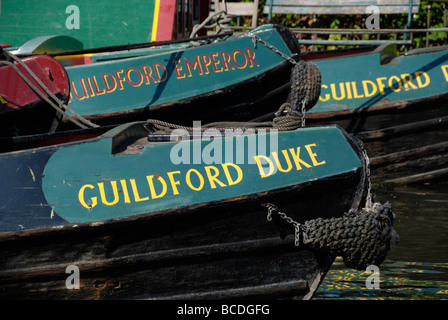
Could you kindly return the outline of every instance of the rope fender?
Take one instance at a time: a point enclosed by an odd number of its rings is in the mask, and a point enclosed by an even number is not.
[[[295,246],[303,245],[309,248],[325,251],[337,256],[342,256],[345,266],[358,270],[365,270],[367,266],[372,265],[379,266],[384,260],[389,250],[399,242],[399,237],[393,227],[394,217],[395,216],[391,209],[391,204],[387,202],[384,204],[374,203],[371,208],[364,208],[353,214],[345,214],[341,217],[334,217],[327,219],[320,218],[309,220],[302,224],[298,223],[283,213],[274,205],[269,203],[262,205],[268,208],[268,216],[267,218],[270,222],[274,216],[282,218],[294,226],[295,232]]]

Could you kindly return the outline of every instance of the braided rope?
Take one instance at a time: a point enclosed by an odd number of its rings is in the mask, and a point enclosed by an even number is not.
[[[320,218],[309,220],[302,224],[295,221],[284,213],[280,212],[278,208],[272,204],[263,204],[268,210],[268,221],[272,221],[272,216],[274,213],[294,227],[295,245],[298,246],[302,244],[309,248],[326,251],[338,256],[342,256],[344,262],[346,266],[357,270],[365,270],[368,265],[375,265],[379,266],[384,260],[389,250],[399,241],[399,237],[393,227],[394,215],[392,212],[390,203],[387,202],[383,205],[377,202],[370,209],[363,209],[355,214],[346,214],[341,217],[335,217],[327,219]]]

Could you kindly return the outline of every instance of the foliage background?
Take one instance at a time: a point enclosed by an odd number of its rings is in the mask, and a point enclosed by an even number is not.
[[[290,14],[282,15],[278,14],[272,16],[271,22],[281,24],[293,28],[321,28],[344,29],[366,29],[365,20],[369,15],[296,15]],[[420,3],[419,12],[413,15],[411,22],[411,29],[438,28],[442,28],[446,27],[446,23],[445,8],[448,7],[448,0],[437,1],[426,1],[422,0]],[[440,32],[420,33],[414,35],[414,39],[413,48],[425,47],[427,38],[430,46],[448,45],[448,39],[447,32],[439,31]],[[380,16],[380,29],[404,29],[408,21],[408,14],[399,14],[389,15],[385,14]],[[266,14],[263,14],[263,8],[267,0],[261,0],[258,11],[258,25],[268,23],[268,18]],[[316,39],[342,40],[346,39],[348,35],[342,34],[328,35],[330,36],[320,35]],[[347,39],[361,40],[376,39],[376,35],[352,35]],[[394,35],[382,35],[380,39],[394,39]],[[250,18],[244,21],[244,26],[250,26]],[[302,35],[303,40],[307,38],[311,39],[313,35]],[[329,50],[333,47],[327,47]]]

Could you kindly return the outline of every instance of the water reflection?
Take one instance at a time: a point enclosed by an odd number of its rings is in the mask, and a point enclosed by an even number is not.
[[[407,186],[375,186],[374,193],[379,202],[391,201],[396,218],[394,226],[400,237],[400,242],[398,246],[390,251],[385,261],[380,267],[380,289],[366,289],[366,281],[370,274],[346,268],[340,258],[336,260],[313,299],[414,299],[435,300],[448,299],[448,183],[444,182]]]

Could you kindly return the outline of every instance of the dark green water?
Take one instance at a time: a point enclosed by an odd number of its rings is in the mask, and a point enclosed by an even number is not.
[[[448,300],[448,182],[441,182],[408,186],[382,187],[376,187],[373,191],[376,200],[382,203],[389,201],[396,216],[394,226],[400,237],[400,244],[390,251],[386,259],[379,268],[379,289],[367,289],[366,282],[371,273],[346,268],[340,258],[336,260],[314,297],[314,300],[364,299],[371,300]]]

